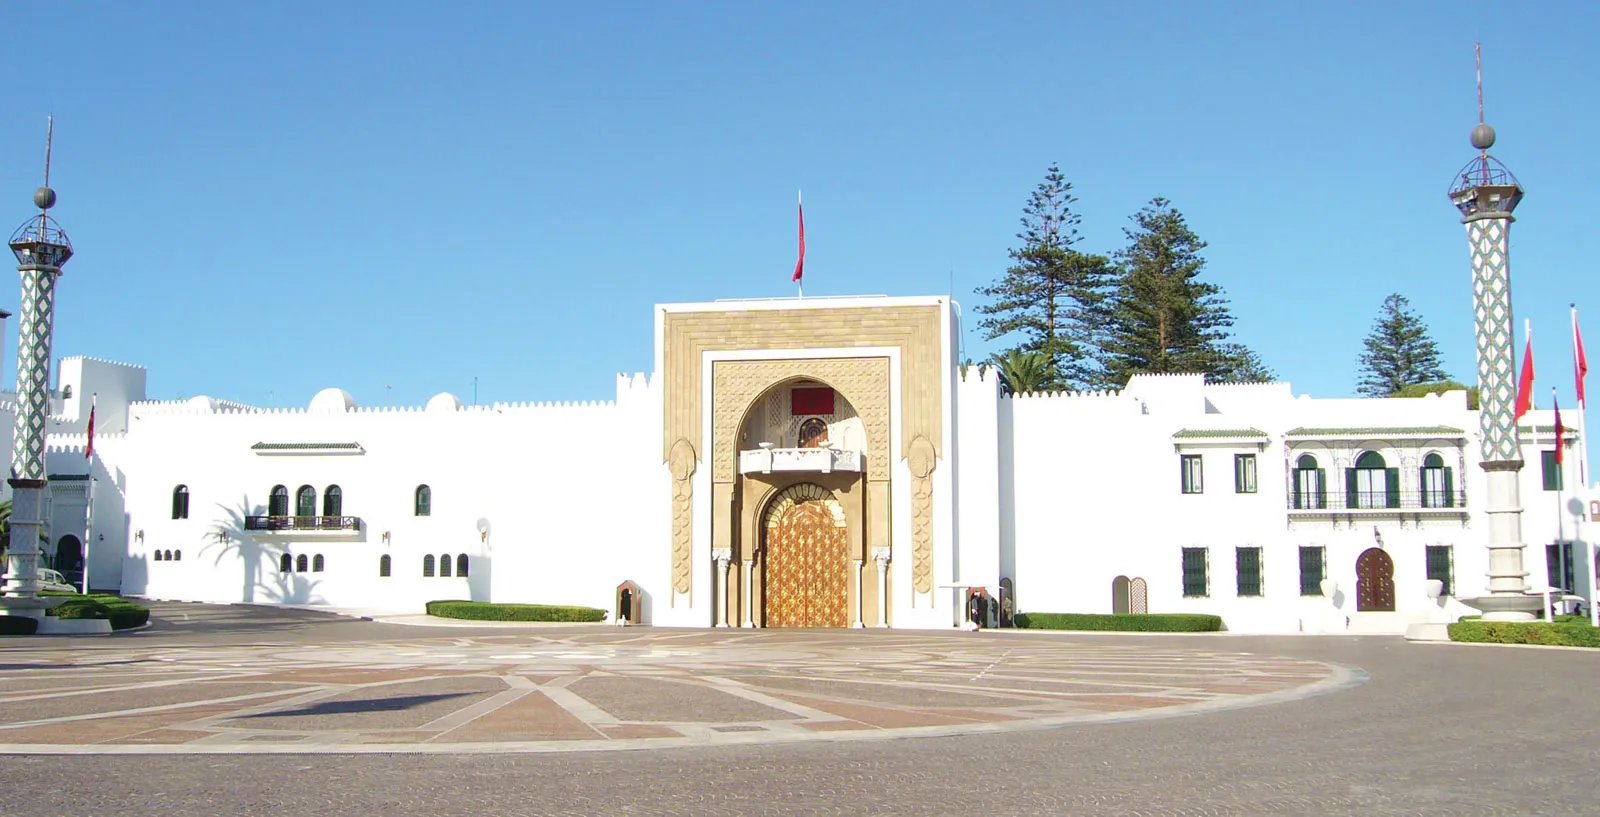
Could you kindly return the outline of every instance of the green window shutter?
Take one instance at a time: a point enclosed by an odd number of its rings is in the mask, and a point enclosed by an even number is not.
[[[1453,595],[1452,566],[1452,550],[1450,546],[1426,546],[1426,560],[1427,578],[1440,580],[1443,586],[1442,593],[1446,595]]]
[[[1443,483],[1445,495],[1443,506],[1447,508],[1455,507],[1455,502],[1453,480],[1453,471],[1450,467],[1443,468]]]
[[[1550,544],[1546,546],[1547,562],[1547,583],[1552,586],[1559,586],[1562,572],[1561,568],[1560,547],[1555,544]]]
[[[1358,507],[1358,497],[1359,491],[1357,473],[1356,468],[1345,468],[1345,476],[1346,508],[1354,508]]]
[[[1400,480],[1398,468],[1386,468],[1385,472],[1386,508],[1400,508]]]
[[[1558,491],[1562,489],[1561,471],[1560,466],[1555,460],[1555,451],[1541,451],[1541,461],[1543,477],[1543,489],[1547,491]]]
[[[1302,469],[1296,469],[1291,472],[1293,476],[1292,483],[1292,507],[1296,509],[1300,509],[1308,507],[1303,496],[1302,483],[1303,477],[1307,472]]]
[[[1237,595],[1241,597],[1252,597],[1261,595],[1261,549],[1256,547],[1241,547],[1236,549]]]
[[[1183,592],[1186,597],[1202,597],[1207,595],[1207,577],[1206,552],[1205,548],[1183,548],[1182,552],[1183,562]]]
[[[1321,583],[1323,579],[1323,567],[1324,557],[1323,548],[1314,546],[1303,546],[1299,548],[1300,562],[1300,583],[1302,596],[1322,596]]]
[[[1326,490],[1326,473],[1324,468],[1317,468],[1315,490],[1316,495],[1315,502],[1315,507],[1319,509],[1326,509],[1327,505]]]

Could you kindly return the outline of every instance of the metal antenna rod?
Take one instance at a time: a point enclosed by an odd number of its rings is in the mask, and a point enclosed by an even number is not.
[[[1481,41],[1475,44],[1475,58],[1477,78],[1477,96],[1480,124],[1485,123],[1482,83],[1481,58]]]
[[[47,115],[47,136],[46,153],[44,169],[44,189],[48,190],[53,139],[53,115]],[[47,234],[48,221],[46,209],[48,205],[41,206],[39,230],[39,234],[42,240]]]

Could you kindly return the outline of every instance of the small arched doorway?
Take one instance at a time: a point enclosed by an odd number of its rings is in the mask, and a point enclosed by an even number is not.
[[[1010,577],[1000,579],[999,586],[999,614],[998,626],[1003,628],[1014,627],[1014,585]]]
[[[74,535],[69,534],[61,537],[57,542],[54,566],[56,570],[64,572],[80,570],[83,566],[82,541]]]
[[[624,581],[616,589],[616,609],[615,622],[619,624],[635,624],[640,623],[641,619],[639,612],[640,593],[637,584],[631,581]]]
[[[1361,554],[1356,563],[1357,583],[1357,611],[1378,611],[1393,612],[1395,608],[1395,594],[1393,576],[1393,562],[1387,552],[1373,546]]]
[[[802,483],[780,491],[767,507],[762,526],[763,615],[766,627],[844,627],[849,625],[849,538],[844,508],[829,490],[812,483]]]
[[[1112,588],[1112,614],[1126,614],[1130,612],[1130,579],[1123,575],[1118,575],[1113,579]]]
[[[1141,577],[1135,577],[1130,583],[1130,594],[1129,612],[1135,614],[1145,614],[1149,613],[1148,600],[1148,585],[1146,580]]]

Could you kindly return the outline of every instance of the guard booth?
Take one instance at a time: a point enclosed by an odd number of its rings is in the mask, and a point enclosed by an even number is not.
[[[622,583],[616,588],[615,616],[614,621],[619,625],[625,626],[643,623],[643,595],[638,585],[630,580]]]

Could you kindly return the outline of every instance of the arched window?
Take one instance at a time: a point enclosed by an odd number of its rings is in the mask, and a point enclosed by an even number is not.
[[[62,388],[61,398],[66,399],[71,399],[73,395],[73,389],[71,385],[67,385]]]
[[[439,567],[439,575],[442,577],[451,577],[452,560],[450,554],[444,554],[440,556]]]
[[[308,558],[305,554],[297,555],[295,562],[296,572],[307,572],[308,568]]]
[[[1346,469],[1346,508],[1399,508],[1399,480],[1398,469],[1387,468],[1384,458],[1376,451],[1366,451],[1358,457],[1353,468]]]
[[[167,561],[175,561],[172,550],[165,551],[164,560]]]
[[[435,574],[435,558],[432,554],[424,555],[423,566],[423,577],[433,577]]]
[[[469,574],[469,559],[468,555],[463,553],[456,556],[456,571],[457,577],[466,578]]]
[[[1455,501],[1452,469],[1445,466],[1442,456],[1437,453],[1430,453],[1425,457],[1421,471],[1421,503],[1423,508],[1448,508],[1455,507]]]
[[[174,561],[178,561],[182,559],[181,550],[182,549],[174,551],[173,558]]]
[[[386,554],[379,557],[379,577],[390,577],[392,561],[390,556]]]
[[[416,486],[414,497],[414,515],[420,517],[431,516],[431,489],[428,485],[424,484]]]
[[[1326,496],[1325,473],[1318,465],[1316,458],[1309,454],[1299,456],[1294,470],[1293,495],[1293,508],[1298,509],[1319,509],[1326,508]]]
[[[153,561],[163,561],[162,554],[161,550],[156,550],[153,554]]]
[[[323,555],[317,554],[313,556],[311,567],[311,572],[323,572],[325,564]]]
[[[279,568],[280,572],[287,573],[291,571],[293,562],[291,554],[285,553],[280,557]]]
[[[186,485],[180,484],[174,488],[172,500],[172,519],[187,519],[189,516],[189,490]]]
[[[826,422],[819,418],[813,417],[803,421],[800,427],[798,438],[798,447],[803,448],[826,447],[829,441],[828,436],[828,428]]]
[[[289,497],[286,487],[282,485],[276,485],[270,490],[268,516],[279,517],[287,516],[289,512]]]
[[[323,517],[342,517],[342,491],[338,485],[330,485],[325,489],[323,501]]]
[[[295,516],[300,517],[316,517],[317,503],[317,493],[311,485],[303,485],[297,491]]]

